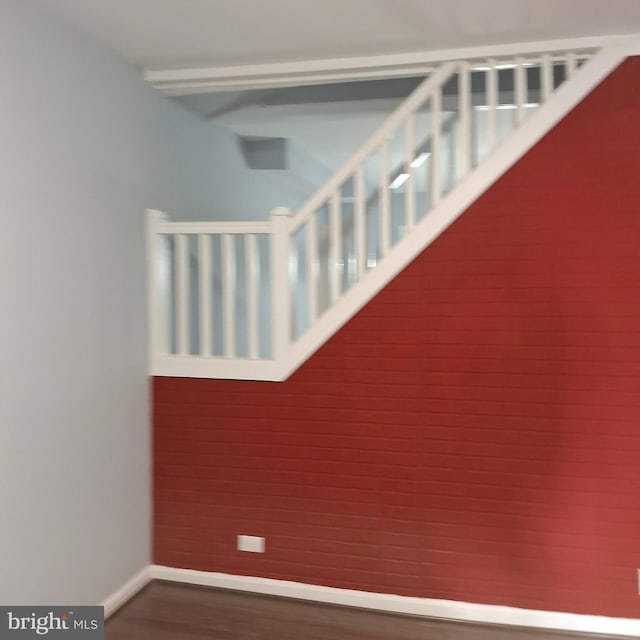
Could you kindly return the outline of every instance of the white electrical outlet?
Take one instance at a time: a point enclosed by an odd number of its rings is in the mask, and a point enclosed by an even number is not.
[[[255,553],[265,553],[265,538],[263,537],[244,535],[237,535],[237,549],[240,551]]]

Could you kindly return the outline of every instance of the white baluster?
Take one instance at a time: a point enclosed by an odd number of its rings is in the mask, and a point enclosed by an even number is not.
[[[180,355],[186,355],[189,351],[189,278],[187,236],[183,234],[178,234],[174,235],[175,249],[176,296],[176,321],[177,343],[177,353]]]
[[[433,208],[439,203],[441,194],[440,173],[440,150],[441,128],[442,89],[438,87],[432,95],[431,100],[432,133],[431,144],[432,148],[431,161],[431,202]]]
[[[221,247],[222,251],[221,261],[222,271],[223,311],[224,315],[223,326],[223,353],[225,357],[233,357],[236,355],[235,334],[235,297],[236,273],[235,240],[233,235],[229,234],[223,234]]]
[[[389,143],[386,139],[380,148],[380,183],[379,187],[380,207],[380,226],[381,248],[381,257],[383,257],[388,253],[390,246],[390,199],[389,184],[390,180],[389,157]]]
[[[318,281],[317,274],[318,252],[317,229],[317,219],[318,215],[317,211],[308,221],[306,230],[307,248],[306,254],[307,260],[306,270],[307,272],[308,296],[308,313],[310,326],[316,320],[318,313]]]
[[[332,194],[330,202],[330,248],[329,252],[330,262],[330,270],[331,286],[333,301],[337,301],[341,294],[341,279],[342,273],[340,267],[340,262],[342,259],[342,231],[341,208],[339,190]]]
[[[431,141],[429,140],[430,114],[427,105],[430,103],[427,101],[423,106],[424,111],[423,115],[425,119],[424,125],[424,129],[426,136],[426,141],[429,151],[428,151],[425,159],[423,165],[423,171],[425,198],[423,215],[427,214],[431,206],[429,195],[429,188],[431,177],[431,165],[433,158]]]
[[[247,309],[247,330],[248,358],[258,358],[258,346],[259,342],[258,331],[258,315],[259,311],[258,298],[258,279],[259,275],[258,264],[258,252],[257,239],[255,234],[247,234],[245,237],[245,257]]]
[[[416,149],[415,136],[415,114],[411,114],[407,119],[405,126],[405,173],[409,176],[405,183],[405,218],[408,231],[412,229],[415,223],[416,212],[415,209],[415,179],[412,164],[415,158]]]
[[[271,219],[273,227],[271,235],[271,271],[272,301],[272,356],[276,361],[283,362],[286,358],[286,352],[290,342],[292,328],[291,283],[289,271],[290,244],[289,227],[290,209],[278,207],[271,211]]]
[[[357,269],[358,279],[362,278],[366,272],[367,266],[366,258],[367,254],[366,226],[365,215],[365,192],[364,171],[361,165],[356,172],[355,177],[355,233],[354,237],[357,262]]]
[[[488,153],[492,151],[496,144],[497,138],[497,108],[499,101],[498,72],[496,68],[496,62],[493,58],[488,61],[489,67],[486,73],[486,95],[488,112],[486,141]]]
[[[460,136],[458,162],[458,178],[462,181],[469,171],[471,154],[471,120],[470,116],[471,108],[470,70],[468,62],[463,62],[459,64],[458,77],[458,94],[459,116]]]
[[[210,246],[211,239],[209,235],[198,234],[198,267],[199,289],[199,339],[200,356],[211,356],[211,269]]]
[[[553,65],[552,58],[549,54],[542,56],[541,69],[541,104],[545,104],[553,91]]]
[[[565,60],[566,68],[566,75],[567,79],[571,79],[575,73],[577,69],[577,61],[575,53],[569,52],[566,56],[566,62]]]
[[[525,117],[525,110],[524,105],[528,102],[527,99],[528,92],[527,85],[526,70],[523,65],[524,60],[518,57],[514,71],[514,99],[516,110],[516,125],[521,125]]]
[[[170,262],[168,257],[167,242],[166,236],[158,234],[157,229],[158,225],[168,220],[168,216],[162,212],[154,210],[147,210],[145,219],[147,244],[147,281],[149,328],[149,352],[151,359],[156,355],[169,353],[170,347],[170,302],[171,298],[170,285]]]

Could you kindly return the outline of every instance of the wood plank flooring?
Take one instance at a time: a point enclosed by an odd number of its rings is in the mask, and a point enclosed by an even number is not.
[[[106,623],[105,640],[282,640],[576,640],[587,637],[591,640],[613,637],[541,631],[514,627],[502,627],[440,621],[249,594],[160,582],[153,582]]]

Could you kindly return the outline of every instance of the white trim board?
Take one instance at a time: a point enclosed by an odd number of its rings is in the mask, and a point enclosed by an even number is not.
[[[410,597],[321,586],[264,578],[173,568],[153,564],[149,569],[152,579],[256,593],[380,611],[459,621],[588,633],[640,637],[640,619],[633,619],[524,609],[504,606]]]
[[[430,72],[434,66],[444,61],[495,58],[565,51],[590,50],[614,44],[635,43],[632,48],[639,49],[640,33],[631,35],[603,36],[516,43],[396,54],[319,60],[308,60],[248,65],[155,69],[149,68],[144,70],[144,79],[153,87],[169,95],[182,95],[220,91],[261,89],[421,75]]]
[[[120,608],[124,605],[147,585],[151,580],[151,567],[147,566],[136,574],[127,582],[111,594],[100,604],[104,609],[105,620],[112,615]]]

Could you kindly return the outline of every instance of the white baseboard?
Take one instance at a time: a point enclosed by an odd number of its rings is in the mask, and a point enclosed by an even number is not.
[[[320,586],[280,580],[174,568],[156,565],[149,567],[150,579],[155,579],[264,594],[397,613],[470,622],[519,626],[587,633],[640,637],[640,619],[616,618],[601,616],[532,610],[501,606],[422,598],[409,597]]]
[[[104,616],[105,620],[131,599],[151,581],[151,567],[144,568],[118,589],[107,597],[101,604],[104,608]]]

